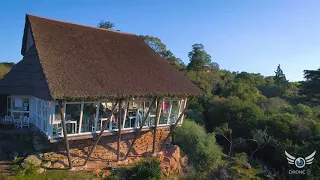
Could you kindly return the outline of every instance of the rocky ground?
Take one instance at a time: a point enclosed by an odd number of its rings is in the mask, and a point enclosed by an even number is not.
[[[180,148],[177,146],[172,146],[166,147],[164,151],[162,151],[156,155],[153,155],[149,152],[136,155],[131,154],[127,160],[123,160],[119,162],[113,161],[116,159],[116,155],[114,152],[106,150],[103,146],[97,146],[97,148],[94,152],[92,156],[92,160],[88,163],[86,167],[82,166],[87,156],[88,148],[82,150],[78,149],[71,149],[72,159],[74,166],[73,170],[75,171],[82,170],[91,171],[95,174],[100,177],[105,177],[111,174],[112,170],[122,167],[129,166],[143,159],[143,158],[152,157],[152,156],[157,158],[161,161],[161,165],[163,172],[164,176],[168,176],[171,174],[179,174],[184,164],[187,164],[187,157],[181,158],[180,155]],[[21,166],[24,167],[28,163],[40,168],[36,171],[40,174],[51,170],[68,169],[68,161],[65,152],[49,152],[45,153],[34,153],[28,156],[22,161]],[[7,168],[9,170],[10,165],[4,167],[3,165],[3,170]]]

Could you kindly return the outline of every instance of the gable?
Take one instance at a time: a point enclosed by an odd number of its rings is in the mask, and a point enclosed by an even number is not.
[[[22,95],[32,95],[44,100],[51,100],[49,90],[38,58],[35,46],[31,46],[27,53],[25,54],[24,58],[13,67],[10,72],[8,72],[5,76],[0,82],[0,90],[1,94]]]

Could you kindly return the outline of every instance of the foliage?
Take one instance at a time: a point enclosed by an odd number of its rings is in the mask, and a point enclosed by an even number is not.
[[[279,64],[276,71],[274,72],[276,73],[274,78],[275,84],[280,85],[287,85],[288,82],[285,76],[285,75],[280,67],[280,64]]]
[[[216,87],[220,80],[220,78],[219,74],[214,71],[207,73],[209,72],[201,71],[191,71],[193,70],[186,72],[186,77],[199,87],[204,93],[208,96],[212,95],[215,85]]]
[[[319,92],[320,86],[320,68],[316,69],[318,70],[305,70],[304,73],[304,77],[306,80],[301,83],[300,88],[300,94],[304,95],[309,98],[308,99],[309,101],[320,102],[320,90]]]
[[[111,29],[112,30],[115,26],[115,24],[109,21],[103,21],[101,20],[97,27],[107,29]]]
[[[179,145],[184,153],[188,156],[190,161],[194,164],[197,169],[206,170],[218,165],[221,158],[221,148],[214,142],[216,141],[214,133],[207,134],[204,128],[194,122],[189,120],[185,120],[183,125],[175,130],[174,135],[174,139],[175,143]]]
[[[12,172],[16,175],[32,175],[36,174],[36,172],[38,169],[39,168],[29,163],[25,163],[22,165],[16,165],[12,167]]]
[[[216,63],[212,63],[211,60],[211,56],[207,53],[206,52],[204,48],[204,45],[200,44],[196,44],[192,45],[192,50],[193,51],[189,52],[188,56],[190,60],[190,62],[187,67],[188,70],[202,70],[206,67],[208,67],[212,69],[215,68],[219,68],[218,64]]]
[[[232,151],[233,144],[232,135],[232,129],[230,129],[228,123],[223,123],[222,125],[215,128],[214,131],[217,135],[220,135],[224,137],[229,143],[229,152],[228,154],[230,155]]]
[[[14,65],[14,63],[2,62],[4,63],[0,63],[0,79],[2,79],[11,69]]]
[[[11,176],[6,179],[13,180],[50,180],[48,179],[56,180],[65,179],[69,180],[88,179],[92,179],[96,176],[91,172],[85,171],[75,171],[57,170],[49,170],[45,173],[41,174],[28,174],[15,176]]]
[[[197,123],[201,125],[205,125],[204,122],[205,124],[205,119],[202,113],[199,111],[195,109],[191,110],[193,109],[188,109],[186,112],[186,117],[189,119],[193,120]]]
[[[248,157],[246,153],[244,152],[240,152],[242,153],[236,153],[235,156],[235,161],[239,164],[243,164],[248,162]]]
[[[138,180],[160,180],[161,178],[161,172],[160,161],[159,161],[155,159],[147,159],[139,162],[129,169],[128,170],[126,173],[127,175],[127,179]]]
[[[264,148],[267,144],[270,144],[274,142],[274,141],[273,137],[267,134],[266,130],[263,131],[259,129],[257,130],[255,130],[251,131],[252,137],[252,138],[248,139],[256,144],[256,148],[252,149],[251,152],[250,158],[252,159],[254,154],[255,153],[260,149]]]
[[[185,69],[185,66],[181,59],[178,58],[174,56],[174,55],[169,49],[168,51],[166,46],[159,38],[151,36],[145,35],[139,35],[139,37],[145,41],[149,46],[163,58],[167,60],[167,62],[179,70],[181,70]]]

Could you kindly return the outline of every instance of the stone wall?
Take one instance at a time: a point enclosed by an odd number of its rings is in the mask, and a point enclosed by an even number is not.
[[[102,136],[92,156],[98,159],[100,158],[105,159],[115,159],[110,157],[116,155],[117,150],[118,134],[107,136]],[[141,133],[138,139],[137,139],[130,155],[141,155],[147,152],[152,152],[153,136],[153,129],[148,131],[141,132]],[[84,151],[84,155],[91,148],[94,143],[93,137],[88,139],[74,140],[69,140],[69,145],[70,149]],[[124,156],[128,150],[135,136],[135,132],[131,132],[129,133],[121,134],[120,153]],[[161,145],[169,133],[169,128],[158,128],[156,135],[156,151],[158,151]],[[65,151],[65,146],[63,140],[62,142],[54,143],[52,151]],[[169,139],[169,143],[170,141],[172,139]]]

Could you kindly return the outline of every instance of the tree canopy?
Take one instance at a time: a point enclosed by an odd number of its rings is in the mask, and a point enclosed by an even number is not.
[[[159,54],[159,56],[167,60],[167,62],[179,70],[181,70],[185,69],[185,66],[181,59],[177,58],[170,50],[168,50],[166,46],[159,38],[151,36],[145,35],[139,35],[139,37],[143,39],[153,50]]]
[[[97,27],[107,29],[111,29],[112,30],[115,26],[115,24],[109,21],[105,21],[101,20]]]
[[[305,70],[304,73],[304,77],[306,80],[301,83],[301,86],[300,93],[308,97],[310,101],[320,102],[320,68],[316,69],[318,70]]]
[[[211,56],[205,51],[204,46],[205,45],[199,44],[195,44],[193,45],[192,46],[192,51],[189,52],[188,55],[190,62],[187,67],[188,70],[202,70],[206,67],[213,68],[219,68],[219,67],[217,63],[212,63],[211,60]]]

